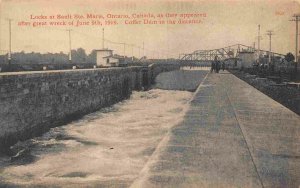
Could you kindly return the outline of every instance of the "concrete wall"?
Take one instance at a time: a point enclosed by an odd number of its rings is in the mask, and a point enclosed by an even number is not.
[[[48,131],[52,127],[61,125],[71,120],[79,118],[83,115],[97,110],[103,107],[111,105],[124,99],[130,96],[132,90],[138,90],[143,87],[142,83],[148,84],[152,82],[152,78],[161,72],[174,70],[178,67],[171,65],[167,67],[163,66],[143,67],[133,67],[119,68],[99,69],[42,71],[38,72],[8,73],[0,73],[0,150],[6,151],[8,146],[13,144],[20,140],[24,140]],[[150,78],[149,82],[142,81],[145,77]],[[147,76],[143,70],[146,70]]]
[[[153,64],[149,65],[149,79],[151,84],[153,84],[157,75],[162,72],[167,72],[173,70],[179,70],[180,68],[180,64],[178,63],[163,63],[159,64]]]

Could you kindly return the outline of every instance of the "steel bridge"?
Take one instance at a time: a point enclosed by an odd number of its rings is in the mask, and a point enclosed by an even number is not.
[[[277,53],[268,51],[255,49],[254,47],[249,46],[241,44],[237,44],[233,45],[217,49],[207,50],[199,50],[192,52],[194,53],[186,54],[180,54],[180,60],[183,61],[205,62],[209,62],[214,60],[216,56],[219,60],[224,60],[232,58],[237,58],[238,54],[242,52],[260,52],[261,55],[266,54],[267,56],[270,52],[272,57],[273,56],[277,56],[284,57],[284,55],[282,54]]]

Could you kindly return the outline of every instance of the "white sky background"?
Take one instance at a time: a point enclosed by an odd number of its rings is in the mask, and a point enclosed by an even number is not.
[[[29,17],[31,14],[36,15],[88,13],[102,14],[111,13],[121,14],[144,13],[206,13],[207,17],[203,19],[203,23],[191,25],[129,25],[105,26],[105,38],[112,41],[130,43],[141,47],[144,40],[146,49],[155,50],[156,52],[145,50],[145,55],[149,57],[153,56],[157,57],[157,52],[160,51],[160,57],[166,58],[167,50],[169,53],[168,57],[178,57],[178,53],[190,53],[196,50],[205,49],[212,49],[219,48],[238,43],[252,46],[255,41],[257,46],[257,28],[259,23],[261,26],[261,34],[263,38],[261,42],[261,49],[269,50],[269,40],[266,34],[266,30],[273,30],[275,34],[272,38],[272,51],[285,54],[289,52],[295,53],[295,22],[291,22],[292,15],[300,12],[300,8],[299,1],[283,0],[256,0],[252,1],[232,0],[222,0],[200,1],[192,0],[188,1],[154,0],[150,1],[126,0],[63,0],[4,0],[0,1],[0,40],[0,49],[3,53],[8,50],[8,23],[5,18],[13,18],[12,27],[12,52],[22,51],[29,52],[33,51],[42,53],[51,52],[58,52],[62,51],[67,53],[69,48],[67,27],[46,27],[37,28],[16,26],[18,21],[30,21]],[[102,26],[87,26],[83,27],[73,28],[72,37],[72,49],[83,47],[88,53],[94,49],[100,49],[102,46]],[[106,47],[112,48],[118,53],[122,55],[123,51],[123,45],[113,45],[106,43]],[[130,47],[126,47],[126,55],[131,56],[132,51]],[[134,55],[139,56],[139,50],[134,48]],[[276,12],[282,12],[284,15],[276,15]]]

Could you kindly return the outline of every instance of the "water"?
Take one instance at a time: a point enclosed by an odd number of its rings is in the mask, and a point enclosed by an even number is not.
[[[200,83],[205,77],[207,75],[208,71],[203,68],[208,68],[206,67],[193,67],[189,68],[183,67],[182,70],[179,70],[167,72],[162,73],[157,76],[155,82],[156,82],[155,87],[160,89],[175,90],[190,91],[194,92],[197,88]]]
[[[113,106],[88,115],[77,121],[72,122],[64,126],[53,128],[42,136],[16,144],[12,149],[16,155],[14,158],[6,157],[0,157],[0,185],[18,185],[31,187],[34,186],[84,187],[88,185],[94,187],[128,187],[137,176],[152,154],[161,140],[166,136],[169,129],[181,121],[188,105],[187,101],[191,98],[192,93],[185,91],[169,91],[157,89],[144,92],[134,92],[130,98]]]

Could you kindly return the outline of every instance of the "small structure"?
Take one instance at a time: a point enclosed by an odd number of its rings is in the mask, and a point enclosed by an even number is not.
[[[96,50],[96,58],[97,66],[105,67],[120,66],[126,66],[127,64],[127,62],[126,57],[115,54],[113,54],[113,50],[107,49],[103,49],[99,50]]]
[[[103,58],[106,63],[106,66],[126,66],[127,64],[127,60],[126,62],[124,56],[119,56],[121,55],[113,54],[115,55],[111,55],[104,57]]]
[[[96,50],[96,62],[97,66],[108,66],[107,63],[104,58],[105,57],[109,56],[113,54],[113,50],[107,49],[99,49],[101,50]]]
[[[243,66],[241,66],[242,62],[241,64],[241,60],[242,59],[233,57],[231,58],[225,59],[224,61],[227,68],[232,69],[239,69]]]
[[[254,52],[250,51],[243,51],[239,52],[239,53],[237,57],[240,59],[241,59],[241,64],[237,66],[239,67],[237,68],[251,68],[255,62],[256,61],[255,54]]]

